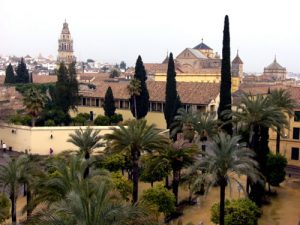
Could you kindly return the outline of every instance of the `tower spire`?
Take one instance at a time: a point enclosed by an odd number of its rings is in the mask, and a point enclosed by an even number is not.
[[[65,22],[63,24],[63,28],[60,37],[58,41],[59,42],[58,51],[58,62],[62,62],[62,61],[68,64],[74,61],[75,59],[74,55],[73,54],[73,40],[72,40],[68,25],[65,18]]]
[[[276,54],[275,53],[274,62],[277,62]]]

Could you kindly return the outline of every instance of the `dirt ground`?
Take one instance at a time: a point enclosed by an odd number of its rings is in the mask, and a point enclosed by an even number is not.
[[[300,180],[296,180],[289,178],[278,188],[271,188],[276,191],[278,195],[271,198],[271,204],[262,207],[263,214],[259,220],[259,225],[298,225],[298,221],[300,221]],[[194,225],[198,225],[202,221],[205,225],[209,225],[213,224],[210,220],[210,208],[214,203],[219,201],[219,188],[214,188],[208,193],[208,195],[200,198],[200,204],[190,207],[185,210],[182,219],[184,225],[191,221]],[[232,193],[231,197],[227,189],[226,198],[239,198],[237,188],[232,187]],[[240,197],[244,196],[240,193]]]
[[[292,178],[288,178],[280,187],[276,188],[273,187],[272,190],[276,190],[278,195],[271,198],[271,204],[267,205],[262,208],[263,212],[262,216],[259,220],[259,225],[298,225],[298,221],[300,220],[300,180],[290,179]],[[210,220],[210,209],[213,204],[219,201],[219,188],[212,188],[206,196],[199,197],[196,205],[190,206],[184,210],[184,214],[181,218],[184,225],[191,222],[195,225],[198,225],[202,221],[204,225],[214,225]],[[238,193],[237,187],[233,185],[230,194],[229,187],[226,191],[226,199],[244,197],[243,193]],[[18,220],[24,218],[25,215],[21,214],[22,207],[25,205],[26,199],[25,197],[19,197],[17,204],[17,212]],[[185,199],[188,195],[186,190],[181,189],[179,195],[179,200]],[[140,183],[140,194],[142,194],[142,191],[150,187],[149,184]],[[177,220],[170,224],[177,225]]]

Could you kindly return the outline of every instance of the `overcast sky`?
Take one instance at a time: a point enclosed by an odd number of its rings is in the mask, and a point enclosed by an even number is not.
[[[88,0],[81,1],[75,0],[0,0],[0,55],[13,54],[19,56],[31,55],[36,56],[40,53],[45,56],[52,55],[57,56],[58,40],[64,20],[68,21],[71,34],[74,40],[74,49],[76,57],[80,60],[91,58],[101,62],[118,63],[122,60],[126,61],[128,65],[134,65],[137,55],[141,54],[144,62],[161,62],[169,51],[173,52],[175,56],[187,47],[193,47],[200,43],[203,37],[205,43],[216,51],[220,53],[222,48],[222,36],[224,17],[228,13],[230,20],[231,42],[231,59],[236,55],[236,50],[239,49],[240,56],[244,62],[244,71],[249,72],[262,72],[264,67],[272,62],[276,53],[279,63],[291,72],[300,72],[300,13],[299,0],[211,0],[207,1],[193,0]]]

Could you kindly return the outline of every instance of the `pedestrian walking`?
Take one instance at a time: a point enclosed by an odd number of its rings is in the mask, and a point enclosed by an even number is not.
[[[3,141],[2,148],[4,152],[6,152],[7,146]]]

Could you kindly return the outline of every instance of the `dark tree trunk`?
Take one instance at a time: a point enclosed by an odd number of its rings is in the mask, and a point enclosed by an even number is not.
[[[225,217],[225,195],[226,181],[221,181],[220,186],[220,219],[219,224],[221,225],[225,225],[224,219]]]
[[[153,189],[153,183],[155,182],[151,181],[151,186]]]
[[[27,193],[26,197],[27,201],[27,206],[29,206],[27,209],[27,218],[31,216],[32,211],[31,208],[31,203],[30,205],[32,197],[30,188],[27,184]]]
[[[23,196],[26,196],[27,194],[27,184],[25,182],[23,185]]]
[[[280,152],[280,128],[277,128],[276,144],[276,154],[279,154]]]
[[[137,120],[137,106],[136,101],[136,97],[134,94],[134,108],[135,116],[134,116]]]
[[[15,193],[11,193],[10,195],[11,205],[11,212],[12,224],[15,224],[16,222],[16,197]]]
[[[133,187],[132,198],[132,202],[133,204],[137,203],[138,199],[138,189],[139,173],[139,166],[138,162],[139,158],[138,155],[140,154],[136,151],[134,151],[133,154],[133,166],[132,170],[133,182]]]
[[[173,192],[175,196],[176,201],[176,205],[178,205],[178,191],[179,187],[180,175],[180,171],[178,170],[173,170],[173,180],[172,184],[173,188]]]
[[[169,178],[168,174],[165,178],[165,186],[168,190],[169,186]]]
[[[89,165],[88,165],[84,172],[84,179],[88,177],[89,175]],[[85,158],[88,162],[89,158],[90,160],[90,156],[89,152],[86,152],[85,154]]]

